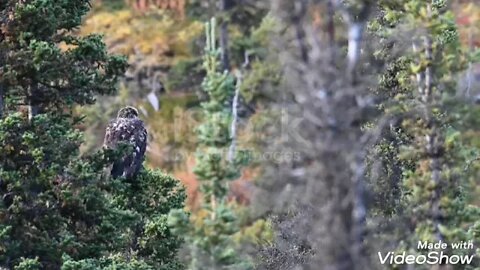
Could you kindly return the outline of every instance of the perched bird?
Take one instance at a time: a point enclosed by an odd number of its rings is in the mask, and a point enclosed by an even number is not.
[[[108,149],[116,149],[120,143],[126,143],[133,146],[133,151],[129,151],[115,160],[111,170],[111,175],[113,178],[124,177],[130,180],[135,179],[142,166],[145,156],[147,141],[147,133],[143,121],[138,118],[138,109],[128,106],[127,107],[120,109],[116,118],[109,123],[106,129],[104,143],[104,147]]]

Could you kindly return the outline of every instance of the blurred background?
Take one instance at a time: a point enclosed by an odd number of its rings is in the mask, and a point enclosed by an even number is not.
[[[233,72],[243,66],[247,56],[249,72],[242,88],[241,120],[243,127],[261,125],[261,115],[264,111],[262,102],[271,100],[271,89],[280,82],[279,69],[274,56],[268,54],[274,26],[273,18],[269,17],[270,1],[240,0],[215,1],[208,0],[96,0],[90,13],[85,19],[79,33],[83,35],[94,33],[103,33],[109,52],[126,55],[130,66],[121,83],[118,97],[99,97],[96,105],[87,109],[88,119],[84,128],[87,138],[83,148],[84,152],[94,151],[102,145],[105,127],[109,120],[114,117],[119,108],[126,105],[139,106],[149,131],[148,164],[153,167],[158,167],[174,174],[187,186],[189,195],[189,206],[195,208],[197,201],[198,184],[192,171],[194,164],[193,156],[197,137],[194,130],[199,124],[196,114],[200,103],[205,97],[200,87],[205,74],[202,66],[202,56],[205,44],[204,23],[215,16],[228,22],[228,44],[230,61],[228,68]],[[480,44],[480,30],[478,26],[480,18],[480,2],[473,0],[451,1],[464,47],[477,48]],[[244,169],[242,177],[232,185],[231,196],[244,203],[249,203],[251,195],[250,182],[259,174],[253,165],[252,167]],[[240,131],[242,144],[253,147],[261,129],[257,128],[255,134]],[[472,64],[474,83],[480,83],[480,65]]]
[[[109,52],[126,55],[130,66],[120,85],[118,97],[99,97],[97,104],[85,110],[88,116],[85,124],[86,142],[83,147],[84,152],[94,151],[102,145],[105,128],[109,120],[114,118],[119,108],[126,105],[137,106],[141,111],[149,132],[149,143],[147,151],[149,166],[161,168],[173,174],[185,184],[188,190],[188,206],[194,208],[198,205],[198,183],[192,171],[194,164],[194,155],[197,135],[194,131],[199,124],[197,114],[200,102],[205,98],[201,86],[205,73],[202,66],[202,56],[205,44],[204,24],[213,16],[219,16],[220,20],[228,20],[229,69],[234,70],[243,66],[247,52],[251,68],[258,69],[261,73],[247,77],[242,92],[241,124],[246,125],[247,119],[254,119],[256,111],[262,109],[256,105],[263,98],[261,88],[276,83],[275,70],[266,63],[261,62],[267,55],[267,49],[269,25],[264,19],[268,11],[268,3],[263,4],[258,1],[226,1],[226,10],[222,12],[219,6],[219,1],[151,0],[128,1],[122,0],[93,1],[93,8],[78,33],[82,35],[93,33],[103,33]],[[250,182],[256,175],[256,168],[248,168],[243,173],[241,179],[232,184],[231,196],[240,202],[247,203],[250,199]],[[254,140],[246,135],[242,136],[245,143],[250,143]]]
[[[283,198],[283,202],[294,198],[281,192],[296,188],[294,182],[282,183],[276,176],[286,177],[279,164],[288,163],[290,173],[299,177],[309,177],[314,180],[319,176],[314,173],[306,176],[302,174],[301,166],[291,161],[301,146],[283,146],[272,150],[269,145],[278,138],[269,137],[272,128],[276,132],[289,120],[278,114],[278,109],[294,99],[295,93],[279,91],[285,87],[283,81],[294,81],[282,66],[286,61],[280,59],[283,51],[295,50],[303,45],[294,43],[302,39],[298,36],[292,38],[277,28],[283,24],[295,27],[296,17],[288,12],[302,10],[292,1],[222,0],[95,0],[91,11],[78,30],[78,34],[102,33],[110,52],[126,55],[130,66],[119,86],[119,95],[112,97],[99,97],[95,106],[80,109],[88,116],[85,124],[82,128],[86,133],[86,142],[81,150],[85,153],[93,152],[101,146],[106,123],[115,116],[118,109],[126,105],[133,105],[139,108],[149,131],[149,139],[147,165],[153,168],[160,168],[172,174],[187,187],[187,207],[195,215],[202,216],[201,198],[198,181],[194,172],[197,137],[195,130],[201,122],[199,117],[200,103],[208,98],[202,90],[202,82],[206,74],[202,64],[205,45],[205,23],[213,17],[218,18],[220,46],[227,48],[228,55],[222,55],[222,67],[233,74],[242,73],[243,79],[240,91],[238,130],[238,145],[258,154],[256,159],[241,171],[241,176],[230,184],[228,197],[239,217],[241,229],[236,237],[255,243],[273,241],[272,225],[263,218],[258,219],[247,213],[255,196],[256,185],[261,185],[264,178],[269,179],[275,178],[270,187],[276,194],[265,198]],[[461,50],[473,52],[480,46],[480,2],[475,0],[467,1],[452,1],[448,7],[453,13],[459,32]],[[458,94],[473,100],[480,97],[480,65],[471,60],[458,81]],[[378,221],[378,217],[388,212],[388,201],[393,194],[380,194],[382,190],[394,188],[389,184],[372,187],[373,217],[369,226],[388,231],[388,224],[395,223],[395,218],[388,222]],[[308,20],[314,27],[327,24],[325,1],[313,1],[309,7]],[[478,167],[467,177],[472,191],[470,202],[479,204]],[[284,223],[280,220],[280,234],[293,230],[306,219],[311,220],[315,214],[308,218],[293,216]],[[341,47],[347,45],[347,35],[340,18],[335,18],[331,24],[338,27],[335,39]],[[461,133],[472,145],[480,146],[479,131],[471,129]],[[286,161],[274,162],[274,166],[264,165],[273,161],[276,152],[279,148],[293,155]],[[400,34],[392,39],[399,44],[413,31],[390,26]],[[386,14],[376,10],[372,16],[378,19],[378,24],[388,25],[389,19],[380,19]],[[366,51],[380,48],[385,38],[380,34],[379,44],[367,42]],[[303,246],[301,242],[294,249],[300,254],[308,253],[309,248]],[[402,1],[379,1],[387,5],[402,7]],[[317,163],[302,156],[301,164],[309,166]],[[298,269],[286,267],[280,268],[273,263],[265,269]],[[367,160],[375,166],[374,154]],[[299,212],[309,216],[309,207]],[[290,258],[292,264],[302,264],[295,258]],[[279,36],[286,45],[278,46]],[[292,19],[279,23],[278,18]],[[301,198],[305,193],[300,192],[294,195]],[[270,204],[283,205],[275,200]],[[300,255],[297,259],[301,261],[304,255]],[[304,228],[297,231],[305,233]]]

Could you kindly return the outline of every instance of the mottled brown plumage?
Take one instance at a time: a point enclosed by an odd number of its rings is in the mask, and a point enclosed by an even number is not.
[[[116,159],[111,170],[111,176],[115,178],[124,177],[127,179],[134,179],[137,175],[142,166],[144,160],[147,142],[147,133],[143,121],[138,118],[138,111],[132,107],[125,107],[119,111],[117,118],[111,121],[107,127],[104,142],[104,147],[108,149],[116,149],[120,143],[128,143],[133,146],[133,150]]]

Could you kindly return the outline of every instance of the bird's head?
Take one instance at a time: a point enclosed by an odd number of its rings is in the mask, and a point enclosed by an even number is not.
[[[138,117],[138,111],[136,108],[129,106],[128,106],[119,110],[117,117],[118,118],[134,118]]]

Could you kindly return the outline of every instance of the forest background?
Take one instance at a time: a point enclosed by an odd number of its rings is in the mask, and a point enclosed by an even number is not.
[[[123,214],[108,222],[121,224],[122,236],[117,247],[100,240],[104,227],[99,224],[98,235],[83,236],[84,225],[79,225],[78,244],[69,245],[62,230],[47,233],[46,241],[60,234],[57,254],[46,256],[50,244],[17,252],[27,240],[11,232],[11,225],[32,218],[15,211],[15,188],[1,182],[0,235],[0,269],[180,269],[384,269],[377,257],[377,251],[421,253],[416,247],[417,241],[476,242],[473,250],[447,250],[452,254],[479,254],[480,220],[479,182],[480,162],[479,118],[480,114],[480,3],[476,1],[380,1],[356,0],[348,1],[150,0],[98,0],[91,2],[91,9],[71,31],[74,36],[101,34],[109,54],[125,55],[127,64],[115,83],[116,94],[100,92],[93,105],[73,104],[72,115],[84,117],[73,126],[83,133],[78,155],[98,158],[106,126],[120,108],[129,105],[137,107],[149,133],[145,174],[142,200],[136,197],[134,187],[118,185],[93,190],[112,194],[104,198]],[[4,118],[0,131],[4,153],[10,153],[8,128],[16,126]],[[478,258],[470,266],[437,266],[446,269],[478,269],[480,262]],[[97,169],[75,167],[83,174]],[[5,170],[0,171],[5,179],[15,179]],[[63,51],[73,45],[55,44]],[[44,5],[62,6],[51,0]],[[176,184],[177,179],[186,189],[186,193]],[[34,234],[45,229],[37,225]],[[0,83],[12,84],[9,78]],[[163,208],[156,203],[167,202]]]

